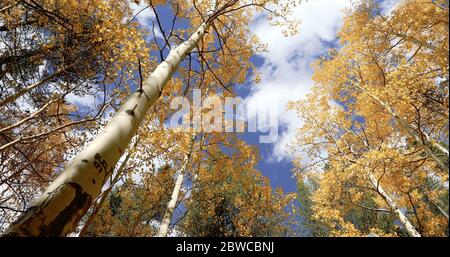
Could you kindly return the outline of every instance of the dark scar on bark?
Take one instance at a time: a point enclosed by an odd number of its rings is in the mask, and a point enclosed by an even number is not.
[[[142,94],[146,97],[147,100],[151,100],[150,99],[147,95],[144,90],[140,89],[142,90],[138,91],[139,95],[140,98]]]
[[[89,163],[90,162],[86,159],[82,159],[81,161],[85,163]]]
[[[41,230],[43,235],[56,236],[62,235],[65,225],[75,219],[76,224],[82,216],[89,207],[91,203],[91,196],[83,191],[82,187],[78,184],[73,182],[68,182],[66,185],[72,187],[75,191],[75,196],[66,208],[58,214],[58,216],[49,224],[45,226],[41,226]]]
[[[97,184],[96,183],[95,179],[92,179],[93,184]]]
[[[162,93],[162,88],[161,90],[159,85],[156,85],[156,87],[158,90],[158,98],[161,97]]]
[[[137,105],[137,104],[132,108],[134,109],[126,110],[126,113],[130,115],[130,116],[134,116],[135,115],[134,110],[136,109]]]
[[[73,182],[69,182],[60,186],[49,195],[46,203],[40,206],[35,206],[31,207],[17,219],[17,221],[11,225],[21,224],[19,226],[20,234],[16,231],[11,231],[3,236],[62,236],[71,231],[64,230],[65,226],[69,224],[77,224],[78,222],[88,209],[92,201],[92,197],[90,195],[83,191],[82,187],[78,184]],[[62,190],[66,191],[69,186],[75,191],[75,196],[67,206],[48,224],[41,224],[38,228],[38,235],[31,234],[30,232],[33,221],[43,219],[43,211],[53,199],[57,192]]]

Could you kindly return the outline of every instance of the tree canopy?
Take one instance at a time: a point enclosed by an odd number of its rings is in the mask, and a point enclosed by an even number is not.
[[[297,186],[297,192],[289,192],[273,185],[261,163],[268,162],[261,144],[252,144],[246,133],[228,132],[225,127],[240,123],[246,128],[251,126],[249,119],[241,122],[237,108],[231,115],[225,113],[226,97],[236,100],[245,96],[244,90],[256,91],[261,79],[260,64],[254,59],[268,52],[266,45],[255,34],[252,27],[257,22],[265,22],[278,28],[288,40],[302,31],[296,11],[302,0],[135,0],[3,0],[0,4],[0,233],[5,236],[183,236],[203,237],[330,236],[388,236],[435,237],[448,236],[449,145],[449,1],[402,0],[388,12],[379,1],[369,0],[352,1],[352,7],[345,10],[343,22],[330,49],[313,61],[312,89],[301,99],[286,103],[287,111],[297,114],[300,126],[289,145],[292,178]],[[172,128],[171,121],[177,115],[184,120],[194,116],[193,126]],[[184,103],[195,105],[180,113]],[[272,101],[263,103],[271,108]]]

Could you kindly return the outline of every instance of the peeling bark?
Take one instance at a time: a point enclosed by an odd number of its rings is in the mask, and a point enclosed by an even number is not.
[[[109,194],[115,185],[122,176],[125,170],[125,168],[130,157],[130,154],[127,154],[127,155],[122,163],[119,168],[111,183],[111,185],[102,193],[100,201],[96,204],[94,205],[92,214],[89,217],[86,221],[81,230],[78,236],[81,237],[85,236],[90,226],[94,219],[97,215],[109,195]],[[135,145],[139,142],[137,141],[136,141]],[[92,182],[95,183],[95,181]]]

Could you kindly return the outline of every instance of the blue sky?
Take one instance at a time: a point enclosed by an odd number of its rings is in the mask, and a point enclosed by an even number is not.
[[[323,0],[319,1],[306,1],[294,10],[294,15],[301,20],[299,34],[291,37],[284,37],[278,28],[270,26],[264,19],[258,19],[251,27],[251,31],[260,38],[262,42],[267,44],[268,52],[252,59],[261,74],[261,83],[257,85],[250,85],[238,91],[242,96],[247,97],[247,102],[264,104],[277,109],[279,120],[278,128],[279,136],[274,144],[258,144],[258,133],[246,133],[241,136],[249,144],[257,145],[260,150],[261,158],[258,168],[263,174],[269,178],[273,187],[281,187],[286,192],[296,192],[296,182],[291,173],[292,166],[290,154],[288,148],[294,137],[297,129],[301,126],[301,122],[295,113],[291,111],[286,111],[286,104],[290,101],[302,100],[313,86],[311,65],[317,57],[325,54],[330,47],[336,46],[337,41],[336,34],[341,26],[345,8],[350,6],[350,2],[343,0]]]
[[[258,133],[244,133],[241,137],[250,144],[257,145],[260,150],[261,158],[258,168],[264,175],[270,178],[272,187],[282,187],[285,192],[296,192],[296,182],[292,177],[290,170],[292,169],[291,156],[288,148],[302,122],[293,111],[286,111],[286,103],[303,99],[309,92],[313,84],[312,77],[313,72],[311,65],[318,57],[326,55],[329,48],[338,47],[337,33],[343,24],[343,18],[345,14],[345,9],[351,7],[351,0],[319,0],[314,1],[305,1],[293,11],[295,16],[301,20],[299,34],[291,37],[284,37],[279,28],[271,26],[263,19],[257,19],[250,27],[251,31],[260,38],[262,42],[267,44],[268,52],[252,58],[252,62],[257,66],[262,75],[260,84],[243,86],[237,92],[251,103],[258,103],[278,109],[278,126],[279,136],[274,144],[258,144]],[[385,13],[389,13],[401,1],[395,0],[379,1]]]
[[[296,129],[302,124],[296,114],[285,110],[287,102],[302,99],[309,91],[312,85],[311,77],[313,72],[310,66],[317,57],[326,53],[327,49],[336,45],[336,34],[342,23],[343,9],[350,6],[350,1],[344,0],[317,0],[315,1],[305,1],[293,11],[295,17],[301,19],[300,34],[290,37],[284,38],[279,27],[273,27],[263,18],[264,14],[258,15],[250,28],[251,32],[258,36],[263,43],[267,44],[268,52],[257,56],[253,56],[251,61],[255,64],[261,74],[261,83],[257,85],[249,84],[237,86],[236,91],[247,103],[274,109],[278,114],[278,128],[279,135],[274,144],[259,144],[259,137],[268,133],[243,133],[238,136],[249,144],[255,145],[259,148],[261,159],[257,166],[262,173],[270,179],[272,187],[280,187],[286,192],[296,192],[296,182],[291,173],[292,166],[289,152],[287,151],[288,143],[293,139]],[[151,28],[151,20],[155,18],[152,10],[148,8],[135,17],[143,27]],[[164,27],[169,28],[172,20],[172,15],[167,8],[158,8],[158,12]],[[146,6],[142,2],[140,6],[134,5],[134,12],[136,13]],[[186,22],[179,22],[175,27],[186,26]],[[157,31],[156,36],[160,37],[161,33]]]
[[[294,112],[286,110],[286,104],[290,101],[297,101],[303,99],[309,92],[313,85],[312,76],[313,72],[311,65],[319,56],[326,55],[328,49],[337,46],[337,33],[343,24],[344,9],[351,6],[351,0],[311,0],[305,1],[293,11],[293,15],[301,20],[299,34],[289,37],[283,37],[280,27],[273,27],[263,18],[264,14],[257,15],[250,27],[250,31],[266,44],[268,52],[253,56],[250,60],[257,68],[261,75],[261,82],[255,86],[251,81],[244,85],[237,85],[236,91],[240,97],[244,98],[247,104],[270,109],[278,114],[278,123],[276,128],[279,133],[273,144],[260,144],[260,136],[268,133],[252,132],[239,133],[239,137],[249,144],[257,146],[261,157],[257,167],[264,176],[268,177],[273,188],[281,187],[285,193],[297,191],[296,180],[292,177],[291,168],[292,170],[291,156],[288,149],[295,136],[297,130],[303,123]],[[150,7],[136,15],[137,22],[151,31],[152,21],[156,18]],[[97,100],[95,96],[80,97],[72,94],[66,100],[79,106],[93,106]],[[162,7],[157,10],[163,25],[166,29],[170,28],[173,16],[171,9]],[[390,12],[400,0],[386,0],[380,2],[386,13]],[[147,6],[142,2],[139,6],[132,3],[134,13],[138,12]],[[179,28],[188,26],[188,21],[179,21],[175,27]],[[161,32],[156,29],[156,37],[161,39]]]
[[[286,192],[296,192],[296,183],[290,172],[292,168],[291,157],[288,148],[302,122],[293,111],[286,111],[286,103],[303,99],[310,90],[313,84],[311,79],[313,72],[311,65],[319,56],[325,55],[328,49],[337,45],[337,39],[336,35],[342,24],[344,14],[343,10],[351,5],[351,0],[312,0],[304,2],[293,10],[293,15],[301,20],[299,34],[289,37],[283,37],[280,28],[271,26],[264,17],[263,13],[257,15],[250,27],[251,32],[267,45],[268,52],[254,56],[250,59],[256,66],[261,74],[261,82],[257,86],[250,83],[237,86],[236,91],[248,104],[273,110],[278,114],[278,136],[273,144],[259,144],[259,137],[268,133],[243,133],[239,136],[248,143],[257,146],[260,152],[261,158],[257,168],[269,178],[273,187],[280,187]],[[132,4],[134,13],[141,11],[135,18],[142,25],[151,31],[151,23],[156,18],[151,8],[140,11],[147,5],[142,1],[140,5]],[[94,106],[97,100],[95,96],[81,97],[71,94],[67,100],[81,107],[86,106]],[[156,8],[164,28],[169,29],[171,25],[173,15],[170,8],[164,7]],[[381,1],[382,6],[389,12],[400,1],[392,0]],[[188,21],[179,19],[175,28],[188,27]],[[161,39],[161,32],[156,28],[156,37]]]

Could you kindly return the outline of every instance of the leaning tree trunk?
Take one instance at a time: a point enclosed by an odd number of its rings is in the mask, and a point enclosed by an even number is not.
[[[10,96],[9,96],[2,100],[0,100],[0,107],[1,107],[16,100],[20,97],[34,89],[41,86],[67,71],[67,70],[72,68],[76,65],[75,64],[71,64],[63,67],[46,77],[40,81],[30,85],[22,89]]]
[[[443,216],[448,220],[449,218],[448,212],[447,212],[437,203],[431,199],[430,198],[427,193],[424,192],[423,197],[424,195],[424,201],[428,203],[433,207]]]
[[[171,197],[171,198],[168,204],[157,235],[159,237],[166,237],[168,233],[170,223],[172,219],[175,208],[178,201],[179,195],[182,185],[184,178],[185,173],[192,153],[193,147],[195,141],[196,133],[194,133],[191,139],[188,147],[189,147],[188,151],[185,155],[181,166],[177,173],[177,177]]]
[[[71,162],[49,186],[47,190],[7,229],[5,236],[63,236],[73,231],[81,218],[88,210],[92,202],[100,193],[105,182],[112,174],[115,166],[136,133],[147,112],[160,96],[164,87],[186,55],[197,45],[210,25],[204,22],[188,40],[171,50],[166,60],[159,64],[152,74],[143,83],[142,92],[134,92],[125,102],[108,124],[90,144],[74,158]]]
[[[449,157],[449,150],[437,143],[429,137],[426,133],[422,132],[420,128],[416,129],[420,132],[418,133],[414,127],[408,123],[405,119],[401,117],[394,111],[392,107],[373,94],[369,92],[366,88],[357,85],[357,87],[364,91],[380,105],[387,110],[388,113],[396,120],[399,125],[407,131],[407,132],[414,140],[436,163],[439,167],[448,173],[449,169],[448,163],[442,160],[435,152],[447,158]]]
[[[432,203],[442,216],[444,216],[448,221],[449,219],[448,211],[447,213],[440,205],[436,204],[433,201]]]
[[[421,237],[420,233],[416,230],[409,220],[403,213],[386,191],[382,188],[378,181],[375,177],[371,172],[368,173],[369,179],[370,181],[375,188],[377,192],[381,195],[390,208],[395,214],[399,219],[402,224],[405,228],[408,234],[412,237]]]

